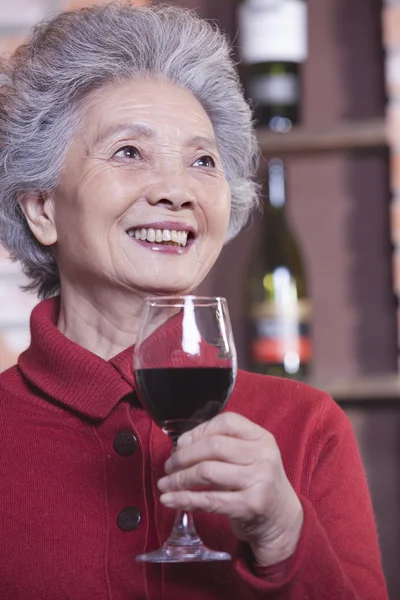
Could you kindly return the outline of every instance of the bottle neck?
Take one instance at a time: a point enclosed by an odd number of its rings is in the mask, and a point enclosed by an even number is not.
[[[284,164],[282,160],[278,158],[274,158],[268,161],[268,204],[275,212],[283,214],[286,203],[286,194],[285,177]]]
[[[266,62],[252,65],[247,69],[246,86],[248,95],[254,105],[254,116],[258,125],[267,127],[273,131],[285,133],[291,130],[292,126],[298,123],[299,119],[300,94],[299,77],[299,65],[292,63],[285,63],[281,62],[271,63]]]

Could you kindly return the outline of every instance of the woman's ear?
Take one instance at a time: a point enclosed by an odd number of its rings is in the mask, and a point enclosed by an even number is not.
[[[30,229],[35,237],[42,245],[51,246],[57,242],[57,234],[55,220],[55,213],[54,198],[52,194],[48,194],[41,192],[22,192],[18,198],[19,205],[24,214]]]

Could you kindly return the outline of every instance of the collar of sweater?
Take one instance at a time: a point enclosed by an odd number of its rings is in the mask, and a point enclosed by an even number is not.
[[[57,297],[42,301],[32,311],[30,324],[31,328],[31,343],[29,348],[20,355],[18,364],[25,378],[49,398],[87,417],[94,419],[105,419],[123,397],[135,392],[135,386],[132,365],[133,346],[107,361],[67,339],[56,327],[61,300]]]

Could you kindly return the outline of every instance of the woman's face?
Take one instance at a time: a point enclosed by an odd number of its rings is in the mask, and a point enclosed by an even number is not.
[[[86,105],[80,132],[68,150],[60,183],[54,199],[54,224],[56,236],[57,260],[63,285],[68,282],[95,292],[98,287],[128,289],[141,294],[191,292],[204,278],[220,253],[227,232],[230,210],[230,190],[224,174],[211,122],[201,105],[189,91],[164,81],[141,78],[101,89],[93,94]]]

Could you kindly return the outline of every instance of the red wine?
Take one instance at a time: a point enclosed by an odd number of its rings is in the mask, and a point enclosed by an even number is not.
[[[234,380],[232,368],[218,367],[201,367],[197,368],[164,368],[140,369],[135,372],[137,382],[143,404],[150,415],[164,431],[172,435],[178,435],[215,416],[222,410],[233,388]]]

